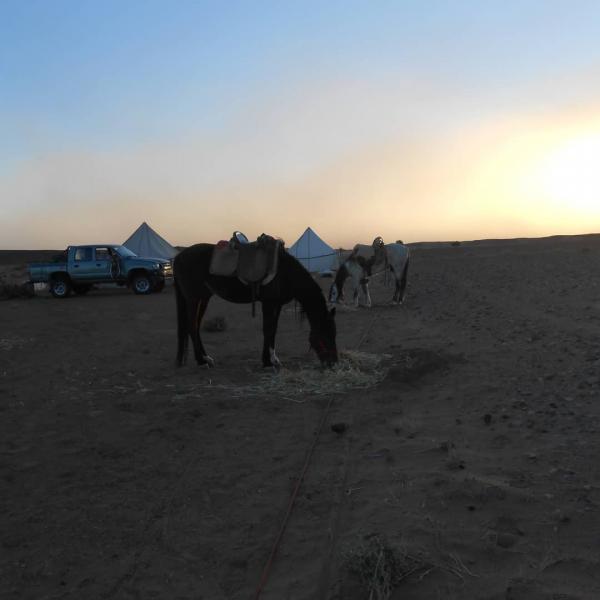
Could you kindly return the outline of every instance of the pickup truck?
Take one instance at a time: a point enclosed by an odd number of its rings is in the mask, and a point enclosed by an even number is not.
[[[69,246],[63,254],[63,261],[50,263],[34,263],[29,265],[30,283],[47,283],[52,295],[57,298],[66,298],[72,291],[78,294],[85,294],[96,284],[113,283],[120,286],[128,286],[137,294],[145,294],[162,291],[167,281],[172,279],[172,266],[169,260],[159,259],[140,258],[124,246],[106,244],[102,245],[91,245]]]

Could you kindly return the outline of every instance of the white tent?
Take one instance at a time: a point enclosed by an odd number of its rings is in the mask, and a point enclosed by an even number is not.
[[[144,221],[138,228],[122,245],[126,247],[140,257],[172,259],[176,255],[178,251],[159,235]]]
[[[337,268],[338,264],[338,255],[337,251],[327,244],[309,227],[308,227],[300,237],[288,250],[290,254],[297,258],[306,269],[311,272],[321,272]]]

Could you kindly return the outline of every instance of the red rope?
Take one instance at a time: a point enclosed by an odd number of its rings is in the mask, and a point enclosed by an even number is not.
[[[290,516],[297,496],[303,480],[309,465],[310,460],[319,438],[322,429],[327,417],[333,401],[332,395],[325,410],[320,424],[312,444],[307,455],[302,471],[291,496],[286,513],[266,564],[263,570],[261,578],[253,600],[258,600],[268,580],[269,574]]]
[[[262,592],[267,582],[273,562],[285,530],[301,485],[309,465],[310,460],[319,438],[322,429],[328,415],[333,402],[333,395],[329,401],[324,411],[322,419],[312,444],[307,455],[302,471],[291,496],[286,513],[266,564],[263,570],[261,578],[253,600],[259,600]],[[359,348],[365,340],[368,334],[380,315],[376,314],[364,332],[356,347]]]

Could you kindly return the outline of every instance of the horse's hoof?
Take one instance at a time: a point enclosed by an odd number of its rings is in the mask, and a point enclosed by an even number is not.
[[[213,358],[207,355],[202,357],[204,362],[198,364],[202,367],[209,368],[214,368],[215,364],[215,362]]]

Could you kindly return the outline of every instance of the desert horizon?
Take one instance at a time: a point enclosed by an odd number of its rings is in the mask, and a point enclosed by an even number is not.
[[[539,236],[523,236],[491,238],[428,240],[410,241],[404,243],[409,246],[442,245],[455,243],[466,244],[505,243],[509,242],[530,241],[545,241],[558,240],[566,238],[580,238],[600,236],[600,232],[587,232],[585,233],[557,233]],[[60,248],[0,248],[0,252],[7,253],[11,252],[22,253],[41,253],[62,252],[68,245],[68,244]],[[102,240],[93,240],[84,244],[116,243],[110,241]],[[216,243],[220,240],[200,240],[193,243]],[[188,247],[184,245],[175,244],[174,247],[180,249]],[[369,243],[371,240],[357,240],[357,243]],[[340,246],[338,247],[344,250],[350,250],[352,245],[346,247]]]

